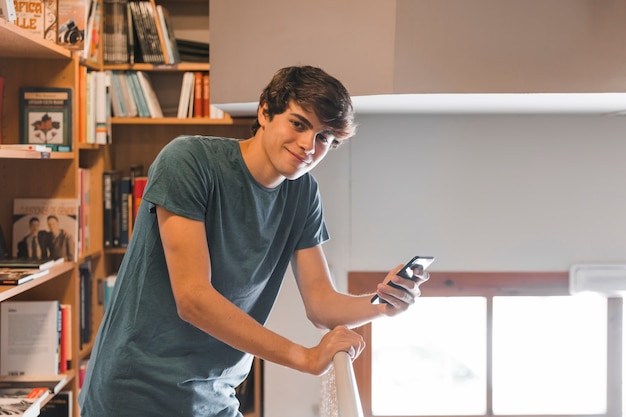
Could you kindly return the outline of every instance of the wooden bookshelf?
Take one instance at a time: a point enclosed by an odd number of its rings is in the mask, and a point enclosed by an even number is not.
[[[48,274],[18,286],[0,286],[0,302],[11,300],[23,301],[56,300],[72,306],[71,330],[72,334],[72,362],[77,370],[81,358],[88,355],[90,346],[80,347],[80,325],[81,303],[78,264],[89,256],[92,260],[94,284],[103,272],[102,256],[101,213],[99,204],[101,196],[94,181],[101,177],[105,154],[103,146],[79,146],[77,141],[78,133],[78,118],[74,116],[71,127],[72,150],[68,152],[52,152],[12,153],[0,149],[0,223],[10,249],[13,241],[12,221],[13,202],[14,198],[79,198],[79,169],[84,168],[90,171],[92,180],[89,184],[93,193],[89,226],[92,238],[89,250],[79,254],[78,262],[65,262],[52,268]],[[1,144],[20,144],[20,109],[15,103],[19,103],[19,88],[24,87],[60,87],[73,89],[72,114],[78,114],[78,97],[80,93],[78,79],[80,60],[78,55],[54,43],[35,36],[12,24],[0,19],[0,75],[4,80],[1,110]],[[68,375],[68,381],[64,389],[72,391],[74,400],[74,417],[80,416],[77,402],[79,383],[76,370],[72,370]],[[97,306],[97,292],[94,286],[94,295],[90,301],[93,306],[95,325],[101,320],[101,312]],[[91,339],[95,338],[97,327],[93,326]]]

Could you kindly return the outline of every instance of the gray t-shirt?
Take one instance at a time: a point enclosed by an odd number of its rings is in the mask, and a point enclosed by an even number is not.
[[[79,398],[83,417],[239,416],[234,390],[249,373],[252,357],[221,342],[179,318],[171,289],[154,206],[159,205],[178,215],[204,222],[211,259],[212,284],[224,296],[260,323],[265,323],[276,298],[291,257],[295,250],[316,246],[328,239],[317,183],[310,173],[271,189],[262,186],[254,180],[243,161],[238,142],[232,139],[195,136],[178,137],[163,149],[149,170],[147,185],[134,228],[132,238],[119,271],[114,292],[96,339],[84,385]]]

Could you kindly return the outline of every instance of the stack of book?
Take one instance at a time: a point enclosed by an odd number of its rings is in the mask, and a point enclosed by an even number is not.
[[[71,305],[62,303],[57,300],[41,301],[9,301],[0,303],[0,376],[0,386],[11,388],[23,388],[28,383],[30,388],[46,386],[45,384],[54,384],[53,390],[58,389],[63,385],[68,370],[72,368],[72,358]],[[24,324],[32,321],[37,316],[37,326],[29,326],[28,331],[24,331]],[[21,385],[17,386],[18,381]]]
[[[20,285],[33,280],[47,275],[52,267],[64,262],[65,258],[49,258],[51,257],[41,258],[23,257],[17,258],[8,256],[8,250],[5,249],[6,243],[2,229],[0,229],[0,246],[2,249],[2,253],[0,253],[0,285]]]
[[[110,248],[127,247],[130,241],[134,224],[147,182],[147,176],[144,176],[141,167],[137,167],[132,171],[130,176],[122,176],[121,171],[107,171],[103,173],[103,222],[104,248]]]
[[[148,74],[143,71],[108,71],[111,82],[111,103],[112,113],[114,117],[131,117],[154,118],[162,118],[164,115],[160,103]]]
[[[180,56],[175,38],[173,26],[167,9],[160,5],[156,5],[154,0],[104,0],[102,4],[104,17],[103,38],[105,64],[130,64],[139,63],[162,64],[175,64],[180,62]],[[90,22],[93,29],[88,28],[87,32],[98,30],[97,25],[101,24],[96,16]],[[99,6],[96,0],[91,0],[96,3],[93,8],[97,10]],[[97,45],[91,48],[97,50]]]

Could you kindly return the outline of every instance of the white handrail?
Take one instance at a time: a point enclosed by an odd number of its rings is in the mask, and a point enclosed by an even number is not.
[[[363,412],[358,389],[351,359],[348,353],[344,352],[337,352],[333,359],[333,363],[335,374],[337,402],[338,407],[339,417],[363,417]]]

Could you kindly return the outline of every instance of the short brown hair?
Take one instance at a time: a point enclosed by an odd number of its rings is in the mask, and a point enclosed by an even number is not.
[[[356,127],[354,119],[354,112],[350,96],[347,90],[340,81],[330,75],[320,68],[309,66],[294,66],[283,68],[276,72],[270,82],[262,92],[259,101],[259,106],[267,104],[267,115],[271,120],[273,116],[285,112],[291,101],[306,110],[314,112],[323,124],[331,129],[336,139],[347,139],[355,134]],[[257,117],[252,127],[252,132],[256,133],[260,125]]]

